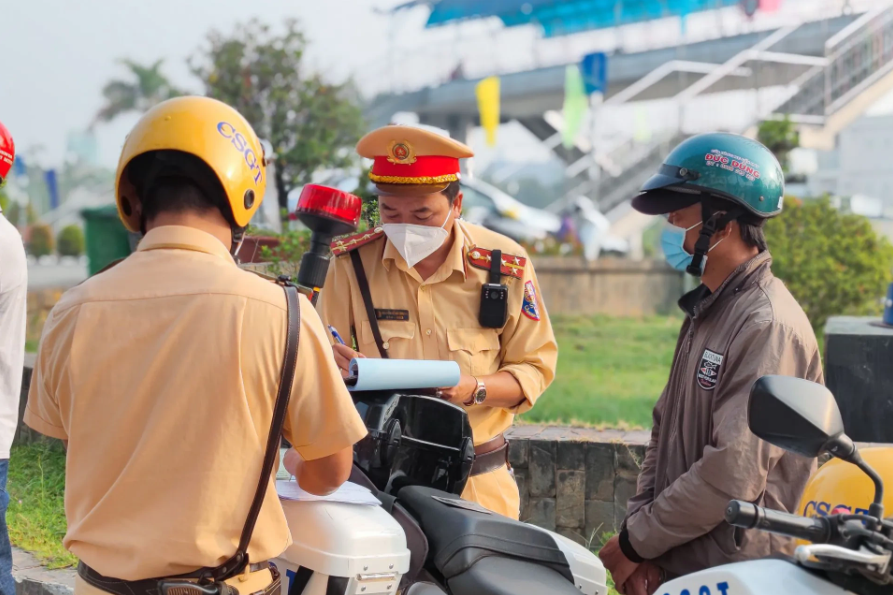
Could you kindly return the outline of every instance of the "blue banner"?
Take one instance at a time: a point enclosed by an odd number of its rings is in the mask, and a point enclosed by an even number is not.
[[[51,210],[56,209],[59,205],[59,196],[56,172],[53,168],[46,171],[44,175],[48,190]]]
[[[596,52],[585,56],[582,61],[581,70],[584,81],[584,87],[587,95],[597,92],[606,93],[607,89],[607,55],[602,52]]]
[[[15,159],[13,163],[13,171],[16,176],[26,176],[26,165],[23,157],[19,155]]]

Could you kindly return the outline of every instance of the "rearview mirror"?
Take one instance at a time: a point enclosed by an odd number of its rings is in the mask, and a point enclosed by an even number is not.
[[[756,381],[751,390],[748,408],[748,426],[754,434],[769,443],[794,453],[814,458],[826,450],[837,456],[845,459],[853,454],[854,447],[852,441],[845,436],[842,418],[833,395],[825,386],[803,379],[784,376],[765,376]]]

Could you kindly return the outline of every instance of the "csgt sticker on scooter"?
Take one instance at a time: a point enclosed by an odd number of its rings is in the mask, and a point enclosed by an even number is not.
[[[865,508],[856,508],[843,504],[839,504],[832,506],[829,502],[817,501],[809,501],[803,509],[803,516],[810,517],[823,517],[835,514],[834,511],[840,509],[845,509],[846,514],[868,515],[869,510]]]
[[[666,593],[663,595],[729,595],[731,592],[729,588],[729,584],[726,582],[720,582],[715,585],[715,588],[707,585],[703,585],[697,588],[687,589],[689,588],[683,589],[677,593]]]

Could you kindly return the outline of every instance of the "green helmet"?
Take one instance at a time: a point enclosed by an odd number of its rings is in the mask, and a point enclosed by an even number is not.
[[[739,205],[758,218],[770,218],[782,212],[784,189],[784,174],[778,161],[765,145],[742,136],[724,133],[709,133],[694,136],[679,144],[667,157],[657,173],[646,182],[632,202],[634,209],[646,214],[666,214],[700,202],[706,195],[727,200]]]

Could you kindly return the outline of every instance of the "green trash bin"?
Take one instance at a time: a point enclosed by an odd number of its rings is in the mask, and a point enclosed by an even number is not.
[[[82,210],[81,214],[85,221],[85,246],[88,259],[88,266],[89,276],[94,274],[113,261],[127,257],[133,250],[132,234],[126,229],[120,219],[115,205],[110,205]]]

